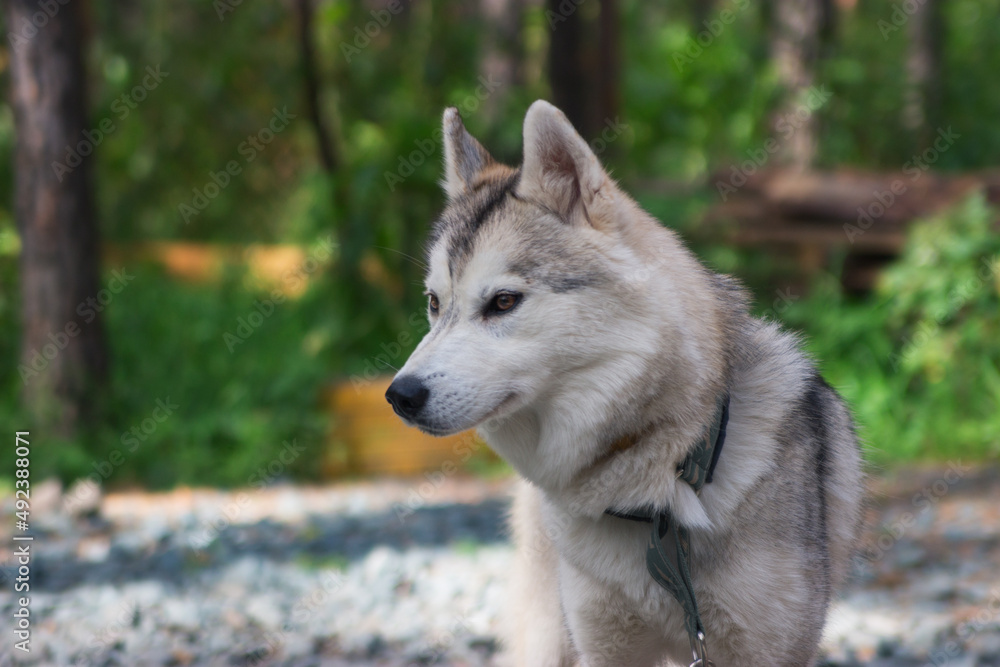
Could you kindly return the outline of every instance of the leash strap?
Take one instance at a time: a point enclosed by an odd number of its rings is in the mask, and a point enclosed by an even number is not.
[[[681,605],[685,613],[685,626],[690,638],[696,637],[704,632],[697,605],[688,562],[689,538],[687,530],[671,519],[668,513],[664,512],[657,515],[653,522],[653,529],[647,549],[647,568],[654,581],[669,592]]]
[[[671,594],[681,606],[685,615],[685,626],[691,644],[693,660],[691,667],[704,667],[712,664],[707,655],[705,647],[705,631],[698,609],[689,564],[690,541],[687,529],[672,518],[668,510],[657,511],[653,508],[641,508],[631,512],[606,509],[606,514],[627,520],[652,523],[652,530],[646,556],[647,570],[655,582]],[[729,413],[729,395],[725,394],[718,399],[715,416],[699,443],[689,454],[678,469],[678,477],[688,483],[698,494],[706,483],[710,483],[725,440]]]

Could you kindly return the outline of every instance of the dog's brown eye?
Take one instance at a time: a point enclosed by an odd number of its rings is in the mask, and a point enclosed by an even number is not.
[[[428,294],[428,302],[429,308],[432,314],[437,314],[439,310],[439,302],[438,297],[434,294]]]
[[[496,309],[502,311],[508,310],[514,306],[516,302],[516,298],[512,295],[508,294],[502,294],[497,296],[495,300]]]
[[[497,313],[501,313],[509,311],[517,305],[521,297],[520,294],[509,292],[501,292],[496,295],[490,304],[489,312]]]

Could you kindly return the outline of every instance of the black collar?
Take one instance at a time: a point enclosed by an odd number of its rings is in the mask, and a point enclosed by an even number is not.
[[[718,397],[715,412],[712,420],[701,437],[677,469],[677,477],[688,483],[699,494],[704,485],[712,482],[714,472],[725,441],[729,412],[730,395],[726,393]],[[605,510],[605,514],[634,521],[651,522],[659,512],[650,507],[644,507],[629,512],[619,511],[609,508]]]

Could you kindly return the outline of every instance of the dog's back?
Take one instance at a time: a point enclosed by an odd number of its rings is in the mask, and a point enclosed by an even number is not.
[[[800,351],[797,338],[772,323],[751,320],[744,350],[733,376],[733,397],[728,440],[720,461],[717,481],[741,480],[743,488],[724,501],[727,490],[706,488],[702,495],[710,517],[726,526],[721,535],[713,530],[693,531],[693,566],[715,581],[704,596],[715,603],[705,626],[747,628],[743,633],[716,632],[717,665],[757,665],[765,655],[772,665],[808,665],[814,657],[832,596],[847,575],[861,526],[863,497],[860,447],[850,415],[841,397],[822,378],[811,361]]]

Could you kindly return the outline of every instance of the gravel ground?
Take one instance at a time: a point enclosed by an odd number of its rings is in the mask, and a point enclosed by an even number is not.
[[[15,656],[7,630],[0,646],[0,665],[191,666],[496,665],[497,618],[512,551],[502,528],[510,482],[450,478],[433,480],[360,482],[319,488],[283,486],[230,492],[182,490],[164,494],[122,493],[86,499],[78,488],[63,494],[55,483],[34,486],[31,523],[35,534],[31,597],[32,653]],[[932,470],[910,470],[874,480],[865,555],[831,614],[823,647],[825,666],[907,667],[927,665],[1000,666],[1000,469],[951,467]],[[8,497],[0,505],[0,614],[7,619],[14,610],[11,534],[13,503]]]

